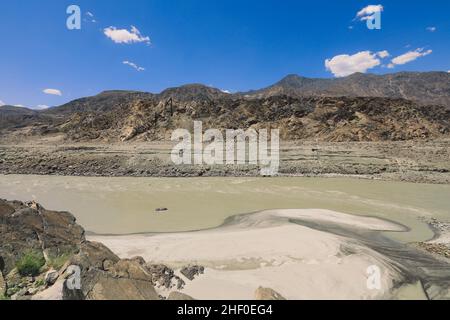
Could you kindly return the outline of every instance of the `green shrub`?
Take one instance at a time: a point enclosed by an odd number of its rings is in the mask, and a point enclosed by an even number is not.
[[[34,283],[34,287],[37,288],[38,288],[45,285],[45,280],[43,279],[39,279]]]
[[[67,261],[68,261],[71,256],[71,254],[69,253],[65,253],[55,257],[50,257],[48,262],[48,266],[54,269],[54,270],[58,270],[62,268]]]
[[[39,275],[41,269],[45,264],[45,259],[42,252],[36,251],[27,251],[17,263],[16,266],[18,270],[20,275],[25,276],[35,276]]]

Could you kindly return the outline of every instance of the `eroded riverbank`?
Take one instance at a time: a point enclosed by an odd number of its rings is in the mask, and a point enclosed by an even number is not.
[[[70,143],[56,139],[38,140],[26,143],[10,141],[0,144],[0,174],[26,174],[84,176],[111,176],[122,177],[126,176],[145,177],[197,177],[201,176],[224,177],[260,177],[260,169],[256,166],[232,166],[228,165],[210,166],[202,166],[174,165],[169,158],[174,143],[166,142],[144,142],[109,144],[103,143]],[[279,172],[281,176],[310,176],[314,177],[345,176],[392,181],[403,181],[421,183],[450,184],[450,140],[437,140],[435,141],[377,142],[350,142],[334,143],[303,141],[282,142],[280,148],[280,168]]]

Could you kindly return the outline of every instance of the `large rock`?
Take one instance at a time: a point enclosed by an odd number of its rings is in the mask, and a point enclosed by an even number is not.
[[[151,272],[147,269],[145,260],[141,258],[127,259],[121,260],[106,247],[100,243],[90,242],[86,242],[81,245],[80,253],[72,258],[71,263],[81,268],[81,290],[69,290],[66,285],[64,288],[63,298],[67,300],[76,300],[80,299],[95,300],[155,300],[160,298],[155,290]]]
[[[159,300],[159,297],[151,283],[145,281],[128,278],[115,278],[109,275],[103,274],[98,277],[90,291],[86,294],[86,299],[91,300]]]
[[[54,284],[57,280],[59,276],[59,274],[58,272],[54,270],[51,270],[47,272],[45,276],[45,283],[50,286]]]
[[[171,289],[175,287],[178,290],[184,289],[185,283],[179,276],[175,275],[174,270],[164,265],[158,264],[159,265],[146,264],[146,268],[150,273],[152,277],[152,281],[155,286],[159,288],[160,287],[168,289]]]
[[[274,300],[287,300],[277,292],[272,289],[268,288],[259,287],[255,292],[255,300],[263,300],[267,301]]]
[[[92,267],[103,269],[104,261],[110,261],[116,263],[121,259],[116,255],[112,251],[102,244],[95,242],[85,241],[80,244],[79,249],[79,253],[72,258],[71,262],[72,264],[87,268]]]
[[[77,224],[74,216],[66,212],[58,212],[47,210],[36,203],[9,202],[4,200],[0,200],[0,295],[8,287],[7,294],[17,299],[42,299],[57,300],[61,299],[72,300],[104,300],[155,300],[160,298],[154,289],[152,273],[147,267],[145,260],[139,257],[132,259],[122,260],[102,244],[88,241],[84,237],[85,232],[83,228]],[[22,277],[15,267],[19,259],[29,250],[42,252],[47,262],[46,266],[51,265],[53,257],[67,257],[67,261],[60,270],[50,270],[47,266],[38,277]],[[82,288],[75,288],[69,286],[76,277]],[[3,280],[2,273],[7,275]]]
[[[129,260],[120,260],[115,264],[110,272],[112,274],[116,277],[122,278],[126,278],[145,281],[152,282],[152,277],[148,270],[144,267],[146,266],[141,264],[137,261]]]
[[[180,271],[185,277],[191,281],[192,281],[196,278],[195,277],[200,275],[204,273],[204,268],[203,266],[199,266],[196,265],[192,266],[188,266],[181,269]]]
[[[78,300],[82,299],[93,300],[157,300],[159,297],[154,288],[151,273],[147,270],[145,261],[140,259],[127,259],[121,260],[106,247],[100,243],[90,242],[86,242],[81,245],[80,253],[73,257],[71,261],[72,265],[80,266],[81,272],[81,290],[69,290],[65,285],[63,289],[63,299],[70,300]]]
[[[6,288],[6,283],[3,276],[1,270],[0,273],[0,297],[4,296],[6,292],[7,286]]]
[[[196,300],[190,296],[180,292],[174,291],[175,292],[171,292],[168,297],[167,300],[183,301],[187,301]]]
[[[58,279],[55,284],[47,289],[42,291],[38,293],[32,297],[32,300],[63,300],[64,298],[63,294],[64,292],[63,288],[65,283],[65,279]]]
[[[74,216],[66,212],[56,212],[46,210],[35,203],[9,202],[4,200],[0,200],[0,267],[4,274],[7,274],[14,269],[17,262],[26,251],[33,250],[43,251],[45,257],[57,256],[63,254],[77,252],[80,244],[85,240],[83,228],[76,224]]]

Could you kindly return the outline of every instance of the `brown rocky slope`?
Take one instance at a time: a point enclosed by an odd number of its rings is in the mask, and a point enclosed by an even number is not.
[[[122,260],[102,244],[85,240],[84,229],[77,224],[71,213],[50,211],[33,202],[25,203],[15,201],[11,202],[0,199],[0,299],[49,299],[104,300],[128,299],[139,300],[157,300],[162,298],[156,293],[155,286],[163,286],[168,289],[174,288],[181,289],[185,283],[173,274],[170,269],[164,266],[157,266],[148,264],[140,257]],[[71,290],[67,284],[71,276],[70,266],[77,266],[81,268],[81,290]],[[29,269],[36,264],[37,268]]]
[[[309,140],[334,142],[351,141],[395,141],[425,139],[448,137],[450,133],[450,110],[440,106],[422,106],[404,99],[379,98],[322,97],[302,97],[276,96],[253,99],[224,94],[207,87],[195,86],[181,89],[182,95],[177,91],[164,92],[160,96],[131,99],[126,102],[108,107],[99,106],[100,111],[94,108],[67,113],[67,105],[60,114],[57,107],[53,111],[52,120],[45,123],[38,121],[14,128],[3,128],[4,136],[15,135],[20,137],[62,135],[69,141],[95,141],[116,142],[133,140],[142,141],[170,140],[171,132],[177,128],[192,129],[193,121],[203,121],[203,128],[235,129],[240,128],[244,129],[279,128],[283,140]]]
[[[10,136],[21,138],[61,136],[70,141],[95,141],[116,142],[134,140],[142,141],[169,140],[172,130],[178,128],[191,129],[195,120],[204,122],[204,128],[241,129],[256,128],[280,128],[283,140],[344,141],[398,141],[449,137],[450,127],[450,74],[442,72],[412,72],[381,75],[358,74],[336,79],[312,79],[291,75],[265,89],[244,93],[228,94],[220,90],[199,84],[194,84],[168,89],[159,94],[131,91],[107,91],[95,96],[78,99],[61,106],[39,111],[7,106],[0,107],[0,136],[7,141]]]
[[[382,75],[356,73],[346,77],[331,79],[309,78],[303,77],[296,75],[289,75],[273,85],[264,89],[252,91],[242,94],[255,97],[263,97],[278,95],[303,96],[338,96],[361,97],[374,97],[401,98],[417,102],[422,105],[439,104],[450,108],[450,73],[446,72],[402,72]]]
[[[212,100],[208,99],[193,100],[186,102],[172,99],[164,100],[139,100],[123,108],[117,108],[110,112],[100,114],[90,113],[77,113],[57,128],[72,140],[94,140],[125,141],[133,139],[142,140],[169,140],[172,130],[179,128],[192,129],[193,120],[202,121],[204,128],[234,129],[241,128],[245,129],[280,128],[281,139],[290,140],[306,139],[324,141],[394,141],[433,138],[445,136],[450,133],[450,111],[438,106],[420,106],[403,99],[369,98],[293,98],[286,95],[252,100],[223,97]]]

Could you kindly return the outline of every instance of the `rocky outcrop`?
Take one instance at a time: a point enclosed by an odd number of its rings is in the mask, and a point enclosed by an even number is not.
[[[274,300],[287,300],[277,292],[272,289],[268,288],[259,287],[255,292],[255,300],[267,300],[265,301]]]
[[[450,245],[442,243],[433,243],[421,242],[416,244],[417,247],[426,251],[430,253],[450,259]]]
[[[296,75],[288,75],[280,81],[275,84],[264,89],[243,93],[242,95],[262,97],[263,96],[285,95],[296,96],[338,96],[361,97],[373,97],[402,98],[417,102],[424,105],[434,104],[438,104],[450,107],[450,74],[446,72],[401,72],[390,74],[380,75],[356,73],[346,77],[331,79],[309,78],[303,77]]]
[[[421,217],[420,220],[428,224],[433,231],[435,235],[433,239],[429,241],[425,242],[421,242],[413,244],[416,247],[427,252],[432,254],[436,257],[447,259],[450,259],[450,245],[449,241],[450,237],[450,223],[441,221],[435,218],[425,217]]]
[[[97,270],[88,270],[82,281],[82,296],[89,300],[158,300],[159,296],[152,285],[151,278],[145,280],[143,279],[135,278],[131,275],[122,277],[116,277],[110,273]]]
[[[188,266],[181,269],[180,271],[185,277],[191,281],[193,281],[195,278],[196,277],[204,273],[204,267],[202,266],[192,265],[194,266]]]
[[[244,129],[280,128],[281,139],[288,140],[312,139],[322,141],[393,141],[425,139],[448,136],[450,132],[450,110],[437,106],[421,106],[407,100],[383,98],[311,97],[300,97],[278,96],[251,99],[224,96],[213,99],[185,101],[170,100],[169,106],[157,100],[136,101],[125,107],[101,113],[84,112],[71,115],[63,126],[57,127],[69,140],[80,141],[102,140],[112,142],[135,140],[170,140],[172,131],[178,128],[185,128],[191,130],[195,120],[202,119],[204,130],[212,128],[223,129],[239,128]]]
[[[161,288],[170,289],[175,288],[179,290],[183,289],[186,283],[179,277],[175,275],[174,270],[164,265],[155,265],[147,264],[146,266],[152,277],[153,282],[156,287]]]
[[[55,284],[59,277],[59,275],[58,271],[54,270],[51,270],[47,272],[44,279],[45,283],[47,286],[51,286]]]
[[[107,258],[104,262],[105,268],[98,265],[99,260],[91,260],[84,252],[74,256],[67,266],[59,271],[56,283],[32,298],[51,300],[57,299],[66,300],[159,300],[160,298],[154,288],[151,276],[145,269],[145,263],[141,265],[137,261],[116,259],[115,263]],[[69,265],[76,266],[81,268],[80,277],[80,288],[75,290],[69,287],[66,282],[71,276],[68,269]],[[96,259],[101,255],[96,254]]]
[[[57,212],[46,210],[34,202],[25,203],[19,202],[8,202],[0,199],[0,261],[1,271],[5,274],[10,273],[15,267],[17,263],[24,253],[31,250],[40,251],[48,262],[55,258],[65,255],[69,255],[77,251],[80,245],[85,242],[84,231],[80,226],[76,224],[75,219],[70,213],[64,212]]]
[[[0,274],[0,297],[1,297],[5,296],[6,292],[6,283],[3,277],[3,275],[1,271]]]
[[[155,300],[160,298],[154,288],[154,284],[158,282],[154,277],[155,273],[142,258],[122,260],[100,243],[90,242],[85,239],[83,228],[76,224],[75,218],[69,213],[50,211],[33,202],[25,203],[0,200],[0,296],[5,295],[14,299],[62,299],[113,300]],[[45,265],[37,265],[38,270],[34,270],[37,274],[32,275],[23,274],[27,269],[22,266],[35,267],[35,260],[40,254],[45,258]],[[79,281],[79,286],[72,286]],[[32,249],[33,255],[28,254]]]
[[[168,300],[188,301],[195,300],[195,299],[188,295],[175,291],[170,293],[167,299]]]

